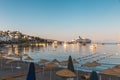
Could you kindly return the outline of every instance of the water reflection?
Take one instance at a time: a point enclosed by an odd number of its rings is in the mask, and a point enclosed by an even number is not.
[[[8,55],[12,55],[12,48],[7,48],[7,53]]]
[[[46,47],[40,46],[23,46],[23,47],[16,45],[13,46],[15,47],[8,47],[6,48],[6,52],[8,55],[11,54],[21,55],[34,53],[37,52],[46,52],[55,51],[55,53],[59,52],[60,54],[60,52],[64,54],[65,53],[72,53],[70,54],[76,53],[80,54],[80,53],[84,54],[84,55],[88,53],[89,49],[88,51],[89,48],[86,46],[82,46],[78,44],[66,44],[66,46],[63,45],[63,48],[62,45],[54,45],[50,46],[50,45]]]
[[[17,46],[15,47],[14,48],[14,54],[18,55],[18,46]],[[22,51],[21,50],[21,52],[22,52]]]
[[[109,46],[111,45],[107,46],[106,45],[102,46],[99,46],[99,48],[90,48],[90,45],[89,44],[85,46],[83,46],[79,44],[67,44],[67,46],[61,45],[56,45],[58,46],[54,45],[49,45],[45,47],[43,46],[23,46],[23,47],[16,45],[14,45],[12,49],[12,47],[7,47],[6,50],[5,50],[8,55],[11,54],[15,54],[19,55],[18,54],[22,56],[27,55],[25,54],[32,56],[37,59],[42,58],[40,57],[44,57],[49,58],[49,56],[54,57],[56,56],[57,59],[57,55],[58,56],[62,58],[66,57],[70,55],[74,56],[74,58],[79,58],[77,57],[88,55],[93,54],[97,52],[101,53],[108,52],[106,53],[111,53],[115,52],[115,53],[119,54],[119,46],[117,49],[117,46],[113,45],[115,46]],[[62,55],[59,55],[60,54]]]
[[[82,51],[83,55],[86,55],[86,50],[87,50],[86,46],[82,46]]]

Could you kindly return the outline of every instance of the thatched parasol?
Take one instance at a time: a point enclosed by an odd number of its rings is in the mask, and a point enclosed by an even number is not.
[[[120,74],[120,68],[112,68],[112,70],[119,74]]]
[[[74,62],[72,63],[80,63],[75,59],[71,60]]]
[[[104,69],[101,73],[103,74],[112,75],[117,75],[119,74],[115,71],[111,69],[107,69],[105,71]]]
[[[63,66],[67,66],[68,65],[68,61],[63,61],[59,63],[59,64]]]
[[[76,74],[70,70],[68,69],[63,69],[61,70],[56,72],[57,75],[64,78],[72,78],[76,77]]]
[[[15,58],[21,58],[21,56],[19,55],[14,55]]]
[[[5,59],[1,54],[0,57],[0,63],[1,67],[0,65],[1,69],[2,71],[3,61]]]
[[[0,55],[4,55],[5,53],[2,51],[0,51]]]
[[[0,60],[6,59],[2,56],[0,56]]]
[[[6,61],[6,64],[9,64],[14,62],[20,62],[18,60],[14,60],[10,59]],[[11,69],[13,73],[13,68],[12,64],[11,64]],[[19,69],[22,67],[18,66],[15,68]]]
[[[59,62],[57,59],[53,59],[52,62],[56,63],[60,63]]]
[[[120,68],[120,65],[117,65],[113,68]]]
[[[28,54],[23,54],[23,56],[28,56]]]
[[[28,56],[23,60],[32,60],[34,59]]]
[[[49,62],[49,61],[45,59],[41,59],[38,63],[42,63],[43,64],[47,62]]]
[[[52,62],[48,62],[50,63],[45,64],[45,67],[52,69],[52,68],[56,68],[58,66],[54,63]],[[51,70],[50,72],[50,80],[51,80]]]
[[[50,63],[45,64],[45,67],[50,68],[54,68],[58,66],[54,63],[52,62],[48,62]]]
[[[30,61],[34,59],[29,56],[28,56],[23,60],[29,60]],[[29,68],[29,62],[28,64],[28,70]]]
[[[14,54],[9,54],[6,56],[10,57],[14,57]]]
[[[67,66],[68,64],[68,60],[64,61],[59,62],[59,64],[63,66]],[[80,63],[75,59],[73,59],[72,62],[75,63]]]
[[[17,61],[18,60],[14,60],[10,59],[6,61],[6,65],[7,64]]]
[[[83,65],[83,66],[94,67],[101,65],[96,61],[92,61],[94,62],[88,62],[84,64]]]

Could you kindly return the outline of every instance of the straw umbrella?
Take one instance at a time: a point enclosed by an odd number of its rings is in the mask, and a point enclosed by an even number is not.
[[[56,63],[50,62],[44,65],[46,66],[44,67],[52,69],[57,67],[57,65],[55,64]],[[51,70],[50,72],[50,80],[51,80]]]
[[[28,56],[23,60],[29,60],[27,61],[35,60],[29,56]],[[28,67],[29,69],[29,65],[28,63]]]
[[[49,62],[49,61],[45,59],[41,59],[41,60],[37,62],[43,64],[44,64],[48,62]]]
[[[52,62],[48,62],[50,63],[45,64],[45,67],[50,68],[54,68],[58,66],[54,63]]]
[[[40,59],[42,60],[38,61],[38,63],[43,64],[43,75],[44,73],[44,67],[45,63],[49,62],[49,61],[45,59]]]
[[[68,60],[64,61],[59,62],[59,64],[63,66],[67,66],[68,64]],[[72,63],[80,63],[74,59],[73,58]]]
[[[60,62],[56,59],[54,59],[50,62],[58,63]]]
[[[18,55],[14,55],[15,58],[18,58],[18,60],[21,59],[22,56]],[[19,63],[18,61],[17,63],[17,67],[15,68],[20,68]]]
[[[82,65],[82,66],[95,67],[101,65],[96,61],[92,61],[94,62],[88,62]]]
[[[6,65],[7,64],[17,61],[18,60],[14,60],[10,59],[6,61]]]
[[[115,70],[109,69],[105,69],[107,70],[103,70],[101,73],[103,74],[112,75],[117,75],[117,72]]]
[[[10,57],[14,57],[14,54],[9,54],[6,56]]]
[[[23,56],[28,56],[28,54],[23,54]]]
[[[2,60],[5,59],[2,55],[1,53],[0,57],[1,65],[1,71],[2,69],[2,65],[3,67]]]
[[[13,62],[17,61],[15,60],[10,59],[6,61],[6,64],[10,64],[11,62],[11,69],[13,73],[13,69],[12,62]]]
[[[64,69],[57,71],[56,74],[57,75],[63,78],[75,78],[76,76],[76,74],[70,70],[68,69]]]
[[[73,59],[72,62],[75,63],[80,63],[75,59]]]
[[[23,60],[33,60],[33,58],[32,58],[29,56],[28,56]]]
[[[62,61],[58,63],[63,66],[67,66],[68,65],[68,61]]]
[[[29,69],[26,80],[36,80],[35,67],[34,63],[30,63]]]
[[[0,55],[3,56],[5,54],[4,51],[0,51]]]

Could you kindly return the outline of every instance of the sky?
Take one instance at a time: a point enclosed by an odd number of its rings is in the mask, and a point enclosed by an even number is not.
[[[80,36],[84,38],[88,38],[92,40],[93,41],[111,41],[113,42],[120,41],[120,0],[0,0],[0,30],[7,31],[5,30],[15,31],[19,31],[25,34],[36,36],[40,36],[40,37],[49,39],[62,40],[69,41]]]

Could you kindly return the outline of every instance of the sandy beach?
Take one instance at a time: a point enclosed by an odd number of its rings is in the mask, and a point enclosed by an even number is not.
[[[27,62],[18,61],[7,64],[6,65],[6,61],[8,61],[8,59],[2,59],[4,60],[0,60],[1,64],[2,62],[0,69],[0,80],[26,80],[26,78],[28,70],[29,63]],[[61,68],[57,68],[59,67],[52,69],[47,68],[43,69],[46,71],[42,71],[44,70],[37,64],[35,64],[36,72],[36,80],[65,80],[65,78],[60,77],[56,75],[56,71],[61,70]],[[119,75],[118,77],[116,76],[101,74],[97,74],[99,75],[99,79],[102,80],[120,80],[120,79]],[[85,80],[81,78],[83,77],[82,76],[86,75],[90,75],[90,72],[82,71],[78,70],[80,71],[76,71],[76,75],[78,76],[73,79],[76,80]],[[17,67],[19,66],[20,68],[18,69]],[[12,68],[11,66],[12,64]]]

